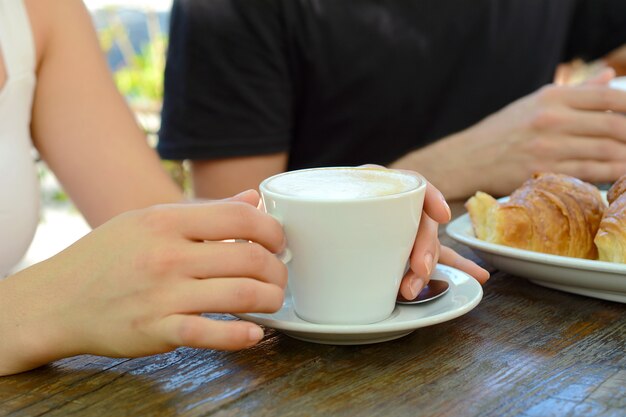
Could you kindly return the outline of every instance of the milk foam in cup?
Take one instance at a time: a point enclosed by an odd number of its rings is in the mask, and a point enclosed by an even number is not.
[[[427,182],[420,175],[379,168],[336,167],[311,169],[287,172],[266,179],[260,187],[266,211],[279,220],[283,226],[291,258],[287,265],[289,270],[289,287],[296,315],[307,321],[326,324],[368,324],[387,319],[393,311],[398,290],[418,229]]]
[[[403,193],[417,187],[419,183],[419,178],[400,172],[375,168],[338,168],[334,169],[316,169],[296,171],[286,174],[276,176],[273,180],[267,182],[266,186],[269,191],[297,198],[343,201],[379,197]]]

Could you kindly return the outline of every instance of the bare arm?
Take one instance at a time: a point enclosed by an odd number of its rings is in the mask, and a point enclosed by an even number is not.
[[[0,376],[21,372],[60,358],[85,353],[117,357],[142,356],[168,351],[180,346],[234,350],[250,346],[262,339],[263,331],[258,325],[241,320],[212,320],[197,314],[205,311],[229,313],[246,312],[275,312],[282,306],[288,270],[273,254],[282,251],[284,238],[280,224],[257,209],[258,193],[251,191],[229,200],[200,204],[166,205],[128,212],[109,221],[57,255],[0,282]],[[224,239],[242,238],[255,243],[230,243]]]
[[[287,153],[276,154],[214,160],[192,161],[192,170],[193,186],[196,197],[213,199],[225,197],[236,194],[247,189],[257,189],[262,180],[272,175],[285,171],[287,166]]]
[[[168,351],[183,345],[201,348],[240,349],[256,344],[263,336],[263,331],[258,325],[241,321],[216,321],[198,316],[202,312],[274,312],[282,306],[287,270],[274,254],[281,251],[284,245],[282,229],[277,222],[257,209],[259,198],[257,192],[249,191],[228,200],[201,204],[166,205],[131,211],[115,217],[54,257],[0,281],[0,376],[25,371],[56,359],[82,353],[115,356],[141,356]],[[38,48],[39,82],[33,119],[33,131],[39,150],[65,184],[94,225],[117,213],[135,206],[180,199],[182,195],[163,172],[155,155],[147,146],[131,115],[111,83],[84,9],[78,0],[27,0]],[[234,243],[225,241],[235,238],[251,241]]]
[[[113,216],[124,211],[153,204],[178,201],[183,198],[181,192],[163,170],[155,153],[149,147],[130,110],[116,89],[100,48],[89,14],[80,0],[62,0],[51,2],[40,0],[26,0],[35,38],[38,59],[37,84],[33,105],[32,132],[34,142],[42,157],[58,177],[73,200],[92,226],[98,225]]]

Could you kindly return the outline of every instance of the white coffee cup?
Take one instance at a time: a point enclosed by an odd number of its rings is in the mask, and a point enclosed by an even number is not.
[[[621,76],[623,77],[616,77],[609,81],[609,87],[613,88],[614,89],[626,91],[626,76]]]
[[[427,181],[419,175],[379,168],[333,167],[291,171],[268,178],[261,183],[260,188],[266,211],[279,220],[283,226],[291,259],[288,263],[289,275],[289,286],[296,314],[306,321],[327,324],[368,324],[387,319],[394,309],[397,294],[418,229]]]

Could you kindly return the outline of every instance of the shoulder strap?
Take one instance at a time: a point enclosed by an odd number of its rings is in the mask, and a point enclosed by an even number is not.
[[[33,73],[35,70],[35,47],[29,18],[23,0],[0,0],[0,42],[1,54],[3,58],[8,78],[24,73]]]

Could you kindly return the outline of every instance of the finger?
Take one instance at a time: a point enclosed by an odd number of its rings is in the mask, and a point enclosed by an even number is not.
[[[372,169],[373,168],[378,169],[382,169],[384,170],[389,169],[384,166],[376,164],[364,164],[357,167],[358,168]]]
[[[428,282],[431,274],[438,260],[439,256],[438,223],[431,219],[425,212],[422,216],[416,239],[410,257],[410,267],[403,278],[400,287],[400,292],[405,299],[414,299]]]
[[[554,83],[556,85],[564,85],[569,84],[571,79],[574,72],[572,66],[568,64],[559,64],[555,70]]]
[[[442,264],[450,266],[465,272],[475,278],[479,283],[483,284],[488,280],[490,276],[489,272],[472,261],[458,254],[457,252],[450,248],[442,245],[441,248],[441,253],[439,261]]]
[[[222,201],[237,201],[246,203],[255,207],[258,207],[260,199],[259,193],[255,190],[251,189],[242,192],[234,196],[221,200]]]
[[[403,278],[400,287],[400,292],[401,296],[407,300],[411,300],[415,299],[420,292],[425,286],[427,282],[424,278],[420,276],[410,269],[409,269]]]
[[[424,212],[433,220],[441,224],[449,222],[451,218],[451,210],[443,195],[435,186],[428,182],[427,185],[424,203]]]
[[[604,85],[583,85],[576,87],[562,87],[563,102],[575,109],[585,110],[602,111],[610,110],[616,112],[626,112],[626,92],[610,88]]]
[[[202,280],[190,280],[181,282],[174,286],[168,286],[167,290],[159,289],[160,293],[154,297],[170,311],[187,314],[196,313],[272,313],[278,311],[282,306],[284,298],[284,291],[281,287],[249,278],[213,278]]]
[[[272,217],[260,211],[255,207],[246,203],[231,201],[233,202],[217,202],[202,204],[163,206],[165,213],[159,213],[164,218],[158,218],[154,221],[169,221],[174,223],[172,226],[188,239],[201,241],[210,240],[242,239],[257,242],[273,252],[278,254],[284,247],[284,235],[281,225]]]
[[[244,321],[234,320],[223,321],[210,319],[199,316],[175,314],[166,317],[155,324],[157,336],[166,343],[173,346],[186,346],[196,348],[227,350],[236,350],[246,348],[254,345],[262,339],[264,334],[262,329],[258,325]]]
[[[616,75],[614,68],[606,67],[601,70],[596,74],[584,81],[582,85],[607,85],[610,80],[614,78]]]
[[[579,111],[568,115],[559,120],[555,117],[555,131],[566,133],[579,136],[585,136],[611,138],[626,142],[626,117],[620,114],[605,112]],[[625,99],[626,97],[626,92],[623,92]]]
[[[423,279],[428,279],[437,262],[439,254],[438,223],[431,219],[428,215],[424,213],[421,218],[419,227],[410,258],[410,269]]]
[[[251,205],[258,206],[260,197],[256,190],[250,189],[242,192],[233,196],[222,199],[210,199],[194,198],[186,200],[184,204],[202,204],[220,202],[227,202],[232,201],[243,202]]]
[[[556,134],[544,141],[538,147],[535,143],[535,152],[541,155],[542,159],[551,159],[556,161],[573,159],[580,160],[612,161],[622,161],[626,160],[626,143],[608,138],[561,135]]]
[[[191,243],[182,251],[184,258],[180,260],[183,274],[190,277],[200,278],[223,277],[249,277],[285,288],[287,281],[287,268],[274,254],[261,245],[253,242],[195,242]],[[159,262],[158,258],[155,262]]]
[[[427,185],[425,194],[424,205],[424,210],[432,219],[441,224],[449,222],[451,219],[451,210],[442,193],[433,185],[428,181],[426,181]],[[403,169],[395,169],[398,171],[413,175],[419,175],[417,172]]]
[[[584,181],[600,183],[607,182],[613,182],[626,173],[626,161],[591,161],[569,160],[557,163],[555,167],[555,171],[575,177]]]

